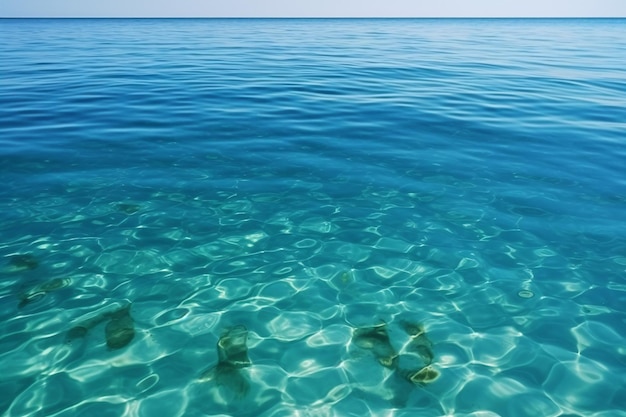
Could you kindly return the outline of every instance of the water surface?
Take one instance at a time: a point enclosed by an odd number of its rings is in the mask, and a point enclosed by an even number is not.
[[[0,214],[0,412],[7,416],[193,416],[216,415],[249,416],[626,416],[626,175],[623,167],[626,154],[626,26],[624,20],[414,19],[212,19],[40,20],[0,19]]]

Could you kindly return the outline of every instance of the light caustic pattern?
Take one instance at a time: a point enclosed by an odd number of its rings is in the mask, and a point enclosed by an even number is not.
[[[2,408],[7,416],[115,415],[120,416],[201,416],[206,415],[273,416],[417,415],[424,416],[624,416],[626,345],[618,300],[623,300],[626,287],[609,275],[605,282],[591,281],[591,272],[599,268],[623,270],[626,258],[612,255],[601,235],[582,229],[579,236],[588,242],[586,248],[551,243],[537,223],[550,224],[551,212],[526,206],[445,176],[424,178],[429,190],[387,191],[371,187],[344,197],[327,193],[319,182],[280,193],[248,193],[236,188],[207,195],[136,190],[123,200],[99,189],[70,189],[63,195],[33,195],[30,206],[9,229],[14,235],[3,244],[0,340]],[[84,195],[93,199],[84,205]]]

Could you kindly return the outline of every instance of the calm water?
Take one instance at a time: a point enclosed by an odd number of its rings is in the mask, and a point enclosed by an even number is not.
[[[626,20],[0,20],[0,413],[4,416],[405,416],[626,417]]]

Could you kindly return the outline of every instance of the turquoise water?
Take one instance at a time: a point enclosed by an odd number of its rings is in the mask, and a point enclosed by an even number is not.
[[[626,410],[626,20],[7,20],[0,21],[0,413],[4,416],[503,416],[624,417]]]

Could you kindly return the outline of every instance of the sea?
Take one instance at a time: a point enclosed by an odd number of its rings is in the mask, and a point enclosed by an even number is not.
[[[397,417],[626,417],[626,19],[0,19],[0,415],[7,417],[199,417],[203,416],[314,417],[372,416]]]

